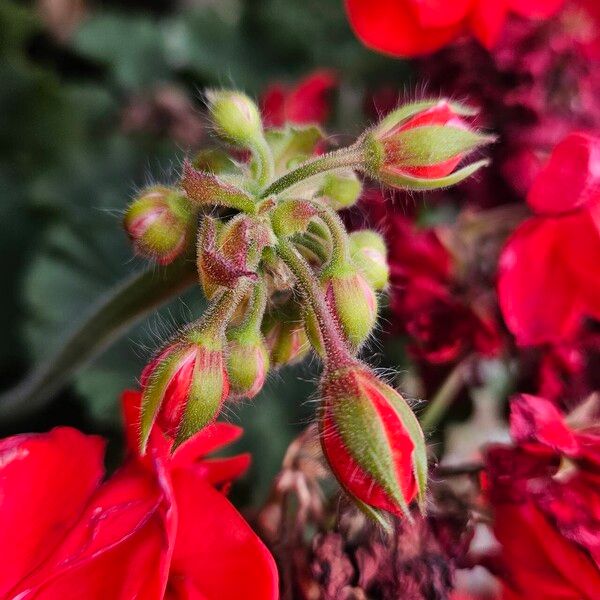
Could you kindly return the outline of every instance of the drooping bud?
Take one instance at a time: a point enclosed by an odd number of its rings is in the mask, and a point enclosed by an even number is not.
[[[378,307],[377,296],[364,275],[354,265],[346,264],[341,267],[336,266],[335,271],[325,269],[320,279],[327,304],[343,334],[355,350],[368,339],[377,321]],[[323,353],[321,338],[316,317],[310,307],[305,308],[305,318],[306,330],[311,343],[319,354]]]
[[[361,230],[350,233],[350,241],[351,255],[354,262],[375,290],[379,291],[385,288],[388,282],[389,276],[389,266],[387,260],[387,249],[383,237],[374,231],[370,230]]]
[[[337,211],[353,206],[357,201],[360,196],[362,189],[362,185],[356,174],[351,170],[346,172],[336,173],[336,172],[325,175],[323,184],[317,195],[321,196],[330,207]]]
[[[262,138],[262,123],[258,107],[248,96],[238,91],[222,90],[210,90],[206,95],[210,114],[218,134],[227,141],[245,147],[253,146],[257,140]]]
[[[262,329],[270,354],[270,363],[275,367],[298,362],[305,358],[311,349],[305,330],[298,305],[291,300],[281,307],[266,314]]]
[[[141,447],[144,450],[153,425],[156,421],[166,435],[175,439],[176,444],[181,443],[198,431],[216,419],[229,392],[229,382],[225,368],[222,342],[218,337],[203,335],[199,333],[189,332],[183,339],[169,346],[147,365],[141,376],[142,396]]]
[[[252,398],[258,394],[262,388],[269,370],[269,354],[264,339],[259,335],[237,335],[233,333],[228,335],[229,342],[228,347],[227,368],[232,396]]]
[[[144,189],[128,207],[124,217],[124,226],[135,247],[136,252],[161,264],[168,264],[181,254],[190,242],[192,236],[191,227],[195,217],[195,213],[186,197],[175,188],[159,185]]]
[[[473,129],[462,117],[472,115],[471,109],[442,100],[436,103],[426,102],[404,106],[391,113],[362,137],[361,142],[365,155],[365,169],[369,175],[389,185],[403,189],[420,190],[435,189],[455,184],[464,179],[481,167],[486,165],[488,161],[479,161],[454,171],[465,156],[475,149],[493,141],[493,137],[484,135]]]
[[[427,464],[426,450],[423,433],[416,418],[407,403],[397,391],[381,381],[365,365],[357,364],[324,374],[320,387],[322,402],[319,418],[321,445],[333,472],[344,489],[360,502],[376,509],[382,509],[396,515],[408,515],[409,505],[417,496],[423,503],[426,486]]]
[[[317,213],[316,209],[310,202],[302,200],[281,200],[277,204],[272,213],[271,220],[273,230],[276,236],[281,237],[287,237],[299,233],[305,232],[310,222]]]

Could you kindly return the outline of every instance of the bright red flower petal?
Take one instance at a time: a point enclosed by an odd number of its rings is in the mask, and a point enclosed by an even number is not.
[[[565,0],[508,0],[508,5],[511,11],[526,17],[539,18],[547,18],[553,15],[561,8]]]
[[[173,554],[170,581],[170,596],[173,600],[204,599],[236,600],[240,598],[262,600],[278,598],[278,577],[275,564],[270,553],[246,522],[225,497],[214,489],[200,476],[191,472],[176,471],[173,475],[173,485],[179,513],[180,524]]]
[[[459,24],[466,17],[473,4],[474,0],[455,0],[451,1],[443,0],[407,0],[407,4],[411,7],[419,22],[422,26],[428,28],[442,27]]]
[[[56,428],[48,433],[16,436],[0,441],[0,557],[0,596],[4,597],[19,581],[34,569],[43,564],[72,527],[98,485],[103,475],[104,440],[95,436],[87,436],[71,428]]]
[[[427,53],[440,48],[458,35],[462,28],[462,24],[454,24],[446,27],[426,28],[422,26],[406,0],[344,0],[350,23],[358,38],[369,48],[394,56],[414,56]]]

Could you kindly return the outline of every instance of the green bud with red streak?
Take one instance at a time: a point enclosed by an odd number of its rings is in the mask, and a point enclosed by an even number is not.
[[[388,283],[390,270],[387,260],[387,249],[383,237],[374,231],[368,230],[361,230],[350,233],[350,250],[352,259],[375,291],[382,291]]]
[[[377,296],[366,278],[357,267],[349,263],[325,268],[320,278],[321,286],[324,292],[327,305],[342,333],[353,349],[358,349],[367,339],[375,327],[378,314],[378,303]],[[314,313],[308,306],[305,311],[305,320],[307,333],[312,345],[318,353],[322,354],[321,338],[317,322]]]
[[[224,90],[211,90],[206,93],[209,112],[217,134],[229,142],[245,147],[253,146],[263,135],[262,121],[258,107],[248,96],[238,91]]]
[[[288,237],[300,233],[304,233],[307,229],[310,222],[315,216],[317,212],[313,204],[307,201],[297,200],[281,200],[277,204],[271,215],[271,225],[276,236],[281,237]]]
[[[201,332],[189,331],[180,340],[170,345],[145,367],[141,377],[142,395],[141,448],[144,452],[153,425],[155,421],[167,436],[174,439],[177,446],[216,419],[229,392],[229,383],[226,371],[222,340],[217,336],[206,335]]]
[[[195,221],[195,212],[185,195],[175,188],[159,185],[145,188],[127,208],[123,221],[125,229],[133,244],[137,253],[161,264],[168,264],[181,254],[191,242],[193,236],[192,227]]]
[[[322,401],[319,417],[320,437],[324,454],[334,474],[344,489],[359,502],[377,510],[383,510],[398,516],[409,515],[409,505],[416,497],[423,503],[426,488],[427,470],[426,448],[423,433],[415,416],[406,402],[396,390],[383,382],[364,365],[357,362],[325,373],[321,381],[320,390]]]
[[[402,189],[417,190],[437,189],[458,183],[486,164],[486,160],[476,162],[456,170],[460,162],[475,149],[493,141],[493,137],[482,134],[471,127],[463,117],[474,114],[470,108],[442,100],[436,102],[422,102],[404,106],[389,114],[376,126],[364,134],[359,142],[365,153],[365,169],[368,174],[388,185]]]

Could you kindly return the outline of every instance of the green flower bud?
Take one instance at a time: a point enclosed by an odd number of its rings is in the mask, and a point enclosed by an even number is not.
[[[362,185],[356,174],[352,171],[340,173],[333,173],[327,174],[324,178],[324,182],[319,192],[330,207],[337,211],[353,206],[359,198],[362,190]]]
[[[310,345],[305,332],[298,305],[291,301],[279,308],[266,314],[262,328],[270,354],[271,364],[275,367],[300,362],[310,352]]]
[[[253,146],[257,140],[262,140],[263,132],[261,119],[258,107],[248,96],[240,92],[224,90],[212,90],[207,93],[209,111],[217,132],[221,137],[230,142],[244,147]]]
[[[235,331],[228,334],[229,342],[228,346],[227,369],[229,377],[230,389],[233,397],[241,397],[252,398],[258,394],[263,386],[270,367],[269,353],[264,340],[259,334],[236,335]]]
[[[350,241],[351,255],[354,262],[369,282],[372,287],[377,291],[384,289],[388,282],[389,276],[389,266],[387,262],[387,249],[383,237],[374,231],[370,230],[363,230],[350,233]]]
[[[191,228],[195,219],[195,212],[186,197],[177,189],[161,185],[157,185],[144,189],[129,206],[126,211],[124,218],[124,226],[138,254],[154,260],[161,264],[168,264],[181,254],[191,240],[192,234]]]

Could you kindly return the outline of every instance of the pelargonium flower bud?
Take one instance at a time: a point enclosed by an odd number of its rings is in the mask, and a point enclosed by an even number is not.
[[[308,340],[298,306],[290,301],[280,308],[267,313],[263,321],[262,329],[270,355],[270,363],[275,367],[299,362],[306,357],[310,350],[310,344]]]
[[[387,249],[383,237],[376,232],[371,230],[360,230],[350,234],[350,241],[351,255],[354,262],[375,290],[379,291],[385,288],[388,282],[390,269],[387,260]]]
[[[142,397],[141,445],[143,451],[153,424],[156,420],[160,425],[162,430],[179,444],[216,419],[229,392],[229,381],[225,367],[222,343],[218,338],[191,333],[187,334],[185,339],[170,345],[148,364],[141,375]]]
[[[254,334],[236,335],[235,331],[228,335],[229,342],[228,347],[227,368],[232,396],[237,397],[253,398],[259,393],[263,386],[270,367],[269,353],[264,340],[262,336]]]
[[[359,198],[362,191],[362,185],[356,174],[352,171],[338,173],[334,172],[326,175],[322,186],[318,193],[318,195],[323,197],[327,204],[332,208],[337,211],[353,206]]]
[[[359,502],[376,509],[382,509],[396,515],[408,515],[409,504],[417,497],[423,502],[426,485],[427,463],[425,443],[423,433],[416,418],[407,403],[397,391],[383,382],[364,365],[357,363],[325,374],[320,385],[322,400],[319,418],[320,438],[324,454],[342,487]]]
[[[320,278],[328,306],[340,328],[352,347],[357,348],[366,341],[376,324],[378,312],[378,305],[377,296],[364,275],[354,265],[346,264],[341,268],[336,266],[335,270],[331,272],[326,268]],[[305,313],[306,330],[311,343],[317,352],[322,353],[322,345],[317,321],[312,309],[307,307]]]
[[[167,264],[173,261],[187,246],[191,238],[191,226],[193,222],[195,213],[186,197],[175,188],[159,185],[145,188],[127,208],[124,218],[124,226],[138,253],[156,261],[161,264]]]
[[[280,200],[274,209],[271,216],[271,225],[276,236],[281,237],[287,237],[299,233],[305,232],[311,220],[317,213],[316,209],[309,201],[288,199],[290,200]]]
[[[209,111],[217,132],[222,137],[228,141],[245,147],[253,145],[257,139],[262,138],[262,122],[258,107],[248,96],[238,91],[222,90],[212,90],[206,93]]]
[[[373,177],[391,186],[407,189],[421,190],[434,189],[451,185],[463,180],[488,162],[483,160],[454,171],[465,156],[476,148],[493,141],[493,137],[484,135],[473,129],[462,117],[472,115],[471,109],[442,100],[436,103],[425,102],[404,106],[391,113],[362,137],[361,143],[365,153],[365,169]]]

